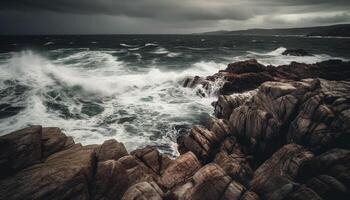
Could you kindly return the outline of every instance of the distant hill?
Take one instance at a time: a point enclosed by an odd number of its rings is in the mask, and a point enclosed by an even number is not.
[[[321,36],[344,37],[350,37],[350,24],[337,24],[339,25],[323,26],[312,27],[296,28],[274,29],[252,29],[233,31],[227,31],[225,30],[209,32],[201,33],[198,34],[211,35],[281,35],[310,36]]]

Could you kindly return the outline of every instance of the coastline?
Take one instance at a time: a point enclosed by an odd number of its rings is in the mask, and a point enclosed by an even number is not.
[[[125,199],[287,199],[345,199],[349,192],[349,165],[350,153],[349,149],[350,103],[350,62],[334,60],[313,64],[292,63],[284,66],[265,66],[254,60],[232,63],[226,69],[208,77],[194,77],[184,80],[183,87],[192,87],[200,83],[206,89],[210,90],[212,84],[220,80],[224,80],[217,101],[214,105],[216,118],[211,118],[206,127],[194,125],[189,134],[178,138],[178,148],[181,155],[174,160],[163,154],[153,147],[148,147],[128,153],[123,144],[113,140],[106,141],[101,145],[86,145],[74,144],[72,138],[66,136],[57,128],[45,128],[35,126],[0,137],[1,148],[0,159],[0,199]]]

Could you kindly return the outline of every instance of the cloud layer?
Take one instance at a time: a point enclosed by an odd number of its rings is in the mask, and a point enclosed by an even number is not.
[[[151,0],[38,0],[2,0],[0,7],[0,21],[4,26],[0,27],[1,33],[40,33],[58,33],[57,27],[61,27],[60,32],[83,33],[188,33],[204,30],[225,29],[236,29],[256,27],[280,27],[314,25],[349,22],[350,0],[344,0],[265,0]],[[95,25],[99,29],[91,30],[92,23],[99,23]],[[147,27],[153,27],[152,31],[145,29]]]

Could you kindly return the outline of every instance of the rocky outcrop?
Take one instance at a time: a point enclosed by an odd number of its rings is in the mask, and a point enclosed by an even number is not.
[[[113,199],[132,200],[136,199],[173,200],[250,200],[269,199],[274,200],[291,199],[344,200],[349,198],[350,178],[350,101],[349,62],[330,61],[308,65],[297,63],[276,67],[262,65],[253,60],[228,65],[227,69],[211,77],[188,79],[186,86],[196,88],[198,84],[210,86],[211,82],[223,78],[222,94],[214,104],[215,116],[210,117],[206,125],[194,125],[188,133],[178,138],[178,148],[180,155],[173,160],[154,147],[150,146],[128,153],[123,144],[115,140],[109,140],[100,145],[87,145],[75,144],[72,138],[67,136],[58,128],[43,128],[39,126],[33,126],[0,137],[0,199],[95,199],[106,200]],[[247,91],[239,94],[232,94],[233,91]],[[325,78],[302,79],[315,76]]]
[[[350,74],[350,61],[346,62],[339,60],[330,60],[313,64],[308,64],[293,62],[289,65],[273,66],[264,66],[253,59],[229,64],[225,70],[222,70],[212,76],[204,77],[187,78],[186,80],[197,80],[195,81],[184,81],[183,86],[193,88],[197,85],[203,85],[202,90],[206,90],[206,88],[211,88],[219,82],[220,88],[217,94],[225,95],[229,95],[235,92],[242,92],[256,89],[258,87],[263,83],[269,81],[279,81],[292,80],[297,81],[308,78],[321,78],[329,80],[349,80]],[[187,83],[191,82],[191,84]]]
[[[309,53],[303,49],[289,49],[285,50],[282,54],[282,55],[295,56],[311,56],[313,55]]]

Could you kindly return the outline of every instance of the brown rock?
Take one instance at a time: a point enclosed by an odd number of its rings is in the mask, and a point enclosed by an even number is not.
[[[304,199],[311,200],[322,200],[322,198],[315,192],[311,189],[303,185],[295,191],[290,194],[286,199],[291,200],[306,200]]]
[[[251,191],[246,191],[242,196],[240,199],[241,200],[260,200],[259,196],[255,193]]]
[[[169,157],[159,152],[156,147],[153,147],[149,146],[142,149],[135,150],[132,154],[133,155],[141,161],[155,173],[159,175],[162,174],[162,173],[169,163],[171,161]]]
[[[91,198],[89,189],[93,179],[93,171],[96,159],[92,150],[85,149],[80,145],[75,145],[75,146],[63,151],[53,154],[46,159],[44,163],[36,164],[21,171],[12,176],[0,181],[0,199],[5,199],[9,200],[14,199],[89,199]]]
[[[200,169],[193,177],[195,185],[194,187],[190,189],[184,194],[183,199],[188,200],[238,200],[244,192],[245,188],[237,182],[231,180],[219,166],[215,164],[208,164]]]
[[[243,153],[236,151],[236,153],[228,154],[226,152],[222,152],[218,153],[215,157],[214,162],[218,164],[226,173],[228,175],[234,180],[238,181],[244,184],[248,184],[251,179],[253,175],[253,171],[250,166],[248,161]]]
[[[131,186],[137,183],[142,182],[150,182],[154,181],[158,183],[159,175],[157,174],[138,159],[134,156],[130,155],[122,157],[118,160],[123,166],[126,170],[126,174],[128,178],[129,182],[129,186]]]
[[[201,165],[196,156],[191,152],[187,152],[187,153],[181,155],[174,160],[170,162],[170,163],[162,175],[160,181],[162,186],[168,189],[172,188],[173,187],[178,184],[183,183],[193,176],[192,175],[201,167]]]
[[[0,178],[6,177],[24,168],[39,162],[42,156],[41,146],[42,128],[41,126],[33,126],[28,128],[22,129],[0,137]]]
[[[68,139],[66,135],[62,133],[60,129],[55,127],[46,127],[42,129],[42,139],[41,137],[42,145],[42,153],[45,158],[52,154],[57,152],[65,148],[70,147],[75,143],[72,139]]]
[[[157,184],[153,182],[141,182],[139,183],[138,183],[129,188],[125,193],[122,199],[123,200],[162,200],[164,195],[164,194]]]
[[[112,160],[117,160],[122,157],[128,155],[128,153],[123,143],[119,143],[119,142],[113,139],[111,139],[106,141],[102,144],[102,145],[98,153],[98,157],[99,161]]]
[[[213,155],[214,151],[219,147],[219,143],[225,138],[227,133],[221,132],[215,133],[203,127],[198,126],[194,125],[191,130],[190,134],[179,139],[178,142],[179,146],[178,148],[181,154],[182,153],[189,151],[191,151],[200,159],[204,161],[210,160],[210,159]]]
[[[257,193],[264,199],[278,200],[287,197],[295,188],[296,184],[294,181],[297,175],[298,170],[301,163],[308,159],[312,158],[313,154],[305,149],[301,146],[293,144],[289,144],[284,146],[279,150],[268,160],[263,163],[254,173],[253,179],[250,184],[251,186],[251,190]]]
[[[121,199],[123,195],[128,188],[128,179],[126,170],[120,162],[113,160],[109,160],[107,161],[99,162],[97,168],[97,172],[95,176],[95,199],[103,200],[112,199]]]

